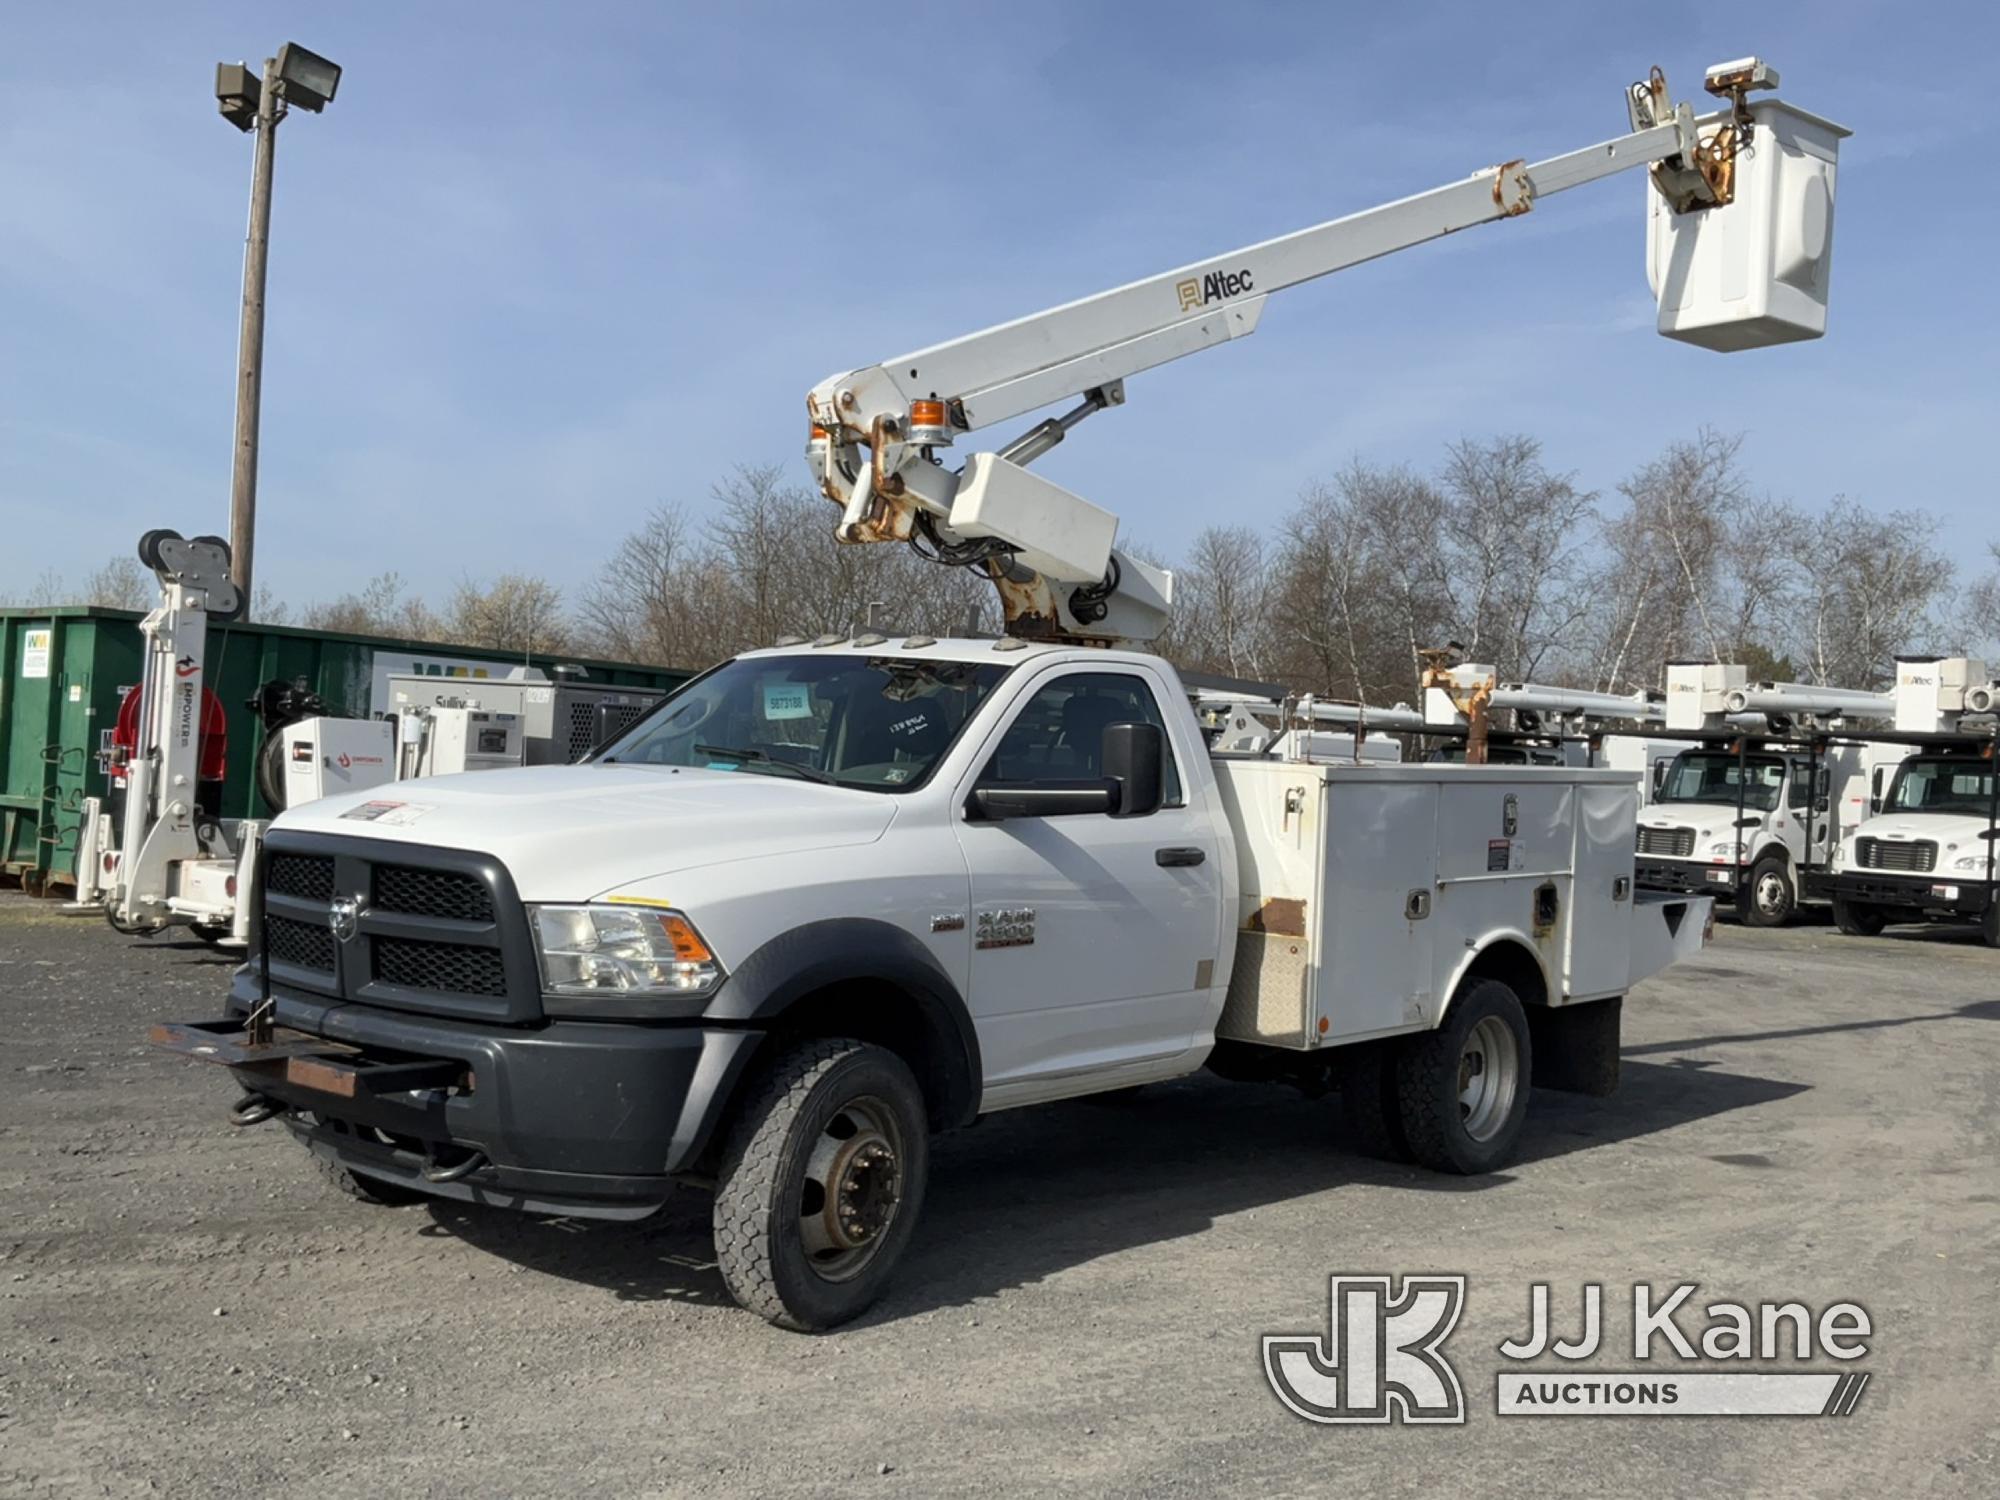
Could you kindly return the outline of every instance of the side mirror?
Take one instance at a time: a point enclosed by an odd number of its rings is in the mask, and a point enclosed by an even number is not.
[[[1158,811],[1164,800],[1164,746],[1162,730],[1156,725],[1143,722],[1125,722],[1109,725],[1102,734],[1100,764],[1105,778],[1116,788],[1114,817],[1143,817]]]
[[[1670,766],[1670,762],[1656,761],[1652,768],[1651,785],[1655,798],[1664,786]]]

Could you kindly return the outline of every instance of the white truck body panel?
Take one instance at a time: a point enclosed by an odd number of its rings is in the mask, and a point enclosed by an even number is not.
[[[1218,1034],[1278,1046],[1312,1049],[1437,1025],[1464,971],[1481,948],[1511,938],[1537,957],[1552,1005],[1622,994],[1680,951],[1665,941],[1643,967],[1634,959],[1631,848],[1635,800],[1630,776],[1609,771],[1420,765],[1370,767],[1229,760],[1216,762],[1217,778],[1237,846],[1237,968]],[[1706,905],[1697,902],[1696,943]]]

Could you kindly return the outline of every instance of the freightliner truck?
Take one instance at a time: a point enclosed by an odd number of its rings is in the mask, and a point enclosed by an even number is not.
[[[1825,215],[1808,245],[1715,233],[1712,215],[1789,218],[1829,201],[1839,128],[1753,92],[1775,76],[1750,58],[1710,71],[1718,113],[1671,104],[1658,73],[1627,91],[1632,133],[1542,163],[1507,162],[1436,190],[825,381],[810,393],[809,459],[848,543],[901,542],[995,585],[1008,629],[997,641],[840,633],[745,653],[696,678],[582,765],[501,770],[327,798],[278,817],[265,840],[247,964],[234,977],[226,1016],[157,1028],[162,1046],[227,1066],[242,1089],[236,1122],[280,1121],[353,1195],[380,1203],[439,1197],[547,1213],[638,1219],[683,1189],[712,1192],[717,1261],[731,1294],[777,1324],[819,1330],[855,1316],[879,1295],[919,1224],[932,1136],[1004,1109],[1131,1088],[1200,1070],[1336,1089],[1361,1143],[1444,1172],[1485,1173],[1515,1152],[1533,1082],[1603,1093],[1616,1079],[1622,996],[1705,938],[1708,899],[1634,890],[1632,777],[1577,768],[1325,764],[1210,753],[1177,673],[1143,647],[1167,622],[1172,577],[1114,548],[1116,519],[1028,469],[1082,419],[1123,402],[1126,376],[1252,332],[1268,296],[1284,287],[1475,224],[1526,214],[1542,196],[1628,168],[1649,168],[1661,331],[1721,350],[1816,336],[1825,327]],[[1078,397],[1079,405],[952,469],[939,456],[968,432]]]

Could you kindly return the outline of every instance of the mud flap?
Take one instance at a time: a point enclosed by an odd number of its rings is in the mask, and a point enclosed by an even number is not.
[[[1556,1008],[1540,1005],[1526,1006],[1532,1046],[1534,1086],[1603,1097],[1614,1093],[1619,1079],[1622,996]]]

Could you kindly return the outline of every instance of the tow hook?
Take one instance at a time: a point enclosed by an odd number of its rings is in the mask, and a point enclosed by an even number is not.
[[[485,1152],[473,1150],[458,1162],[446,1165],[433,1158],[422,1169],[422,1176],[426,1181],[434,1183],[448,1183],[463,1179],[487,1163]]]
[[[229,1111],[230,1124],[239,1127],[248,1127],[263,1123],[281,1112],[283,1106],[271,1098],[247,1092]]]

